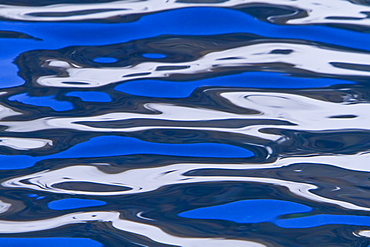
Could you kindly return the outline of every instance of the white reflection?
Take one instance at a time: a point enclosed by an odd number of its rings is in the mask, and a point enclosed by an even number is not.
[[[344,102],[338,103],[330,102],[295,94],[266,92],[227,92],[220,95],[235,105],[243,108],[255,110],[261,112],[260,119],[280,119],[297,125],[295,126],[281,126],[282,129],[287,129],[307,131],[313,131],[318,130],[322,131],[329,130],[338,130],[343,131],[356,129],[369,130],[369,125],[367,124],[370,120],[370,116],[366,114],[370,109],[370,103],[363,103],[347,102],[343,99]],[[334,118],[337,116],[345,116],[347,115],[353,116],[353,118]],[[265,125],[265,129],[273,126]]]
[[[37,83],[43,86],[54,87],[65,87],[88,88],[104,86],[109,84],[127,81],[137,79],[160,78],[165,78],[173,75],[205,73],[212,73],[214,70],[222,68],[232,68],[249,66],[266,67],[266,64],[283,64],[292,66],[292,68],[320,74],[350,76],[370,76],[369,71],[335,67],[332,63],[345,63],[359,65],[370,66],[370,53],[365,53],[344,51],[325,48],[312,45],[290,43],[266,42],[220,51],[209,53],[195,61],[176,63],[152,62],[145,62],[132,66],[114,68],[110,67],[100,68],[85,68],[60,60],[52,59],[48,60],[48,66],[56,68],[65,72],[69,76],[62,76],[54,75],[42,76],[36,79]],[[180,66],[182,68],[162,70],[157,68],[162,66],[174,67]],[[276,50],[290,51],[287,53],[275,53]],[[281,69],[276,68],[273,70],[280,70],[286,72],[287,68],[285,67]]]
[[[356,233],[354,233],[355,236],[359,236],[363,237],[370,238],[370,230],[361,230]]]
[[[52,129],[70,129],[82,131],[101,132],[130,132],[159,129],[183,129],[201,131],[213,131],[239,134],[256,137],[268,140],[283,142],[284,136],[273,134],[264,133],[260,130],[271,128],[277,128],[283,130],[308,131],[323,131],[370,130],[370,117],[368,113],[370,109],[370,104],[365,102],[355,103],[348,102],[338,103],[324,101],[300,95],[285,93],[261,92],[226,92],[219,95],[239,107],[258,111],[261,114],[240,114],[202,108],[197,108],[159,103],[149,103],[144,106],[156,113],[149,114],[118,112],[94,116],[64,118],[60,117],[50,117],[27,121],[4,121],[0,124],[8,127],[5,131],[12,132],[28,132]],[[256,124],[238,128],[224,127],[207,127],[206,121],[221,120],[227,121],[232,119],[237,120],[280,120],[291,124],[282,125],[266,124],[262,125]],[[140,121],[124,125],[120,128],[100,127],[85,126],[82,122],[110,122],[135,119],[171,120],[173,125],[167,127],[153,121],[151,126],[140,126]],[[200,121],[204,122],[204,127],[193,126],[183,126],[182,122],[190,121]],[[336,118],[336,116],[344,116],[351,114],[352,118]]]
[[[6,234],[31,232],[47,230],[71,224],[80,224],[94,221],[103,222],[111,222],[113,227],[120,230],[144,236],[158,243],[171,245],[191,247],[216,246],[241,246],[262,247],[266,245],[250,241],[216,238],[196,238],[178,237],[167,233],[158,227],[142,223],[135,222],[123,219],[120,218],[120,214],[117,212],[103,212],[99,211],[97,212],[75,213],[65,215],[58,217],[34,221],[0,221],[0,233]]]
[[[20,115],[22,114],[11,109],[0,104],[0,120],[5,118],[8,117],[13,116]],[[0,95],[7,94],[4,92],[0,92]]]
[[[183,175],[193,170],[204,169],[257,169],[272,168],[285,165],[278,162],[264,165],[250,164],[229,165],[225,164],[220,165],[214,164],[177,164],[159,167],[134,169],[128,170],[120,173],[110,174],[104,173],[95,166],[81,165],[71,166],[55,170],[48,170],[11,179],[2,183],[3,187],[22,188],[59,193],[106,196],[142,193],[153,191],[161,187],[169,185],[210,182],[231,182],[260,183],[271,184],[288,188],[293,193],[298,196],[306,198],[310,200],[325,203],[334,204],[347,209],[357,210],[370,211],[370,208],[360,206],[347,202],[323,197],[310,192],[318,188],[316,185],[277,179],[260,177],[214,176],[199,176]],[[56,188],[57,183],[87,182],[106,185],[117,186],[123,186],[122,191],[101,192],[99,191],[81,191]],[[306,162],[302,158],[300,162]],[[125,189],[130,188],[130,190]]]
[[[6,203],[0,200],[0,214],[4,213],[4,212],[8,211],[11,206],[11,205],[10,203]]]
[[[7,19],[29,21],[79,21],[95,19],[103,19],[122,16],[133,15],[140,15],[169,10],[190,7],[235,7],[242,6],[246,7],[251,6],[282,6],[305,11],[307,15],[294,16],[293,14],[291,19],[287,20],[287,24],[297,25],[298,24],[324,24],[332,23],[369,26],[370,20],[366,13],[370,11],[370,7],[365,5],[356,4],[345,0],[328,0],[324,1],[314,0],[231,0],[219,3],[201,3],[197,1],[182,3],[181,1],[169,0],[146,0],[142,1],[136,0],[127,0],[123,1],[115,1],[107,3],[73,4],[59,4],[34,7],[30,6],[0,5],[0,16]],[[277,17],[272,16],[267,20],[274,22]]]
[[[0,137],[0,146],[5,146],[13,149],[22,150],[27,150],[41,148],[47,145],[52,146],[53,144],[51,140],[44,139],[30,138],[25,138],[5,137]]]

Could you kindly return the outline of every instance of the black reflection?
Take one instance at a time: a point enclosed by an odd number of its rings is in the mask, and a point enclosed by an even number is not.
[[[32,36],[21,32],[11,31],[0,31],[0,38],[4,38],[19,39],[30,39],[40,41],[42,41],[42,39],[38,38]]]
[[[354,115],[338,115],[336,116],[331,116],[330,118],[347,119],[355,118],[358,116]]]
[[[126,187],[120,186],[116,186],[110,185],[100,184],[89,182],[67,182],[63,183],[60,183],[53,186],[55,188],[66,190],[71,190],[71,191],[75,190],[80,191],[87,191],[106,192],[125,191],[129,190],[131,189]]]
[[[115,11],[126,10],[124,9],[113,9],[115,10],[109,9],[96,9],[92,10],[82,10],[78,11],[60,12],[34,12],[27,15],[38,17],[68,17],[73,16],[84,15],[100,13],[110,11]]]

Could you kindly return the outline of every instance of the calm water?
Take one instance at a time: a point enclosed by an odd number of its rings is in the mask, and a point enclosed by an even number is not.
[[[0,0],[0,130],[0,246],[11,247],[187,246],[249,246],[254,247],[319,246],[370,246],[370,2],[366,0],[128,0],[119,1],[101,0]]]

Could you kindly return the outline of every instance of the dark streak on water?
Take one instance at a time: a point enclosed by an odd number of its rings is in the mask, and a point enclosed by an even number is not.
[[[121,1],[46,0],[42,1],[2,0],[0,11],[0,44],[2,48],[0,74],[0,201],[0,246],[304,246],[370,246],[370,230],[369,129],[370,91],[369,2],[336,0],[317,2],[313,0],[245,1],[241,0]]]

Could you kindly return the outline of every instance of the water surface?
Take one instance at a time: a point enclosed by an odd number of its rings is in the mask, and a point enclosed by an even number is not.
[[[370,3],[364,0],[274,0],[150,0],[138,1],[46,0],[33,2],[22,0],[0,0],[0,44],[2,48],[0,72],[0,246],[131,246],[370,246],[369,188],[370,134],[370,49],[367,41],[370,37]]]

